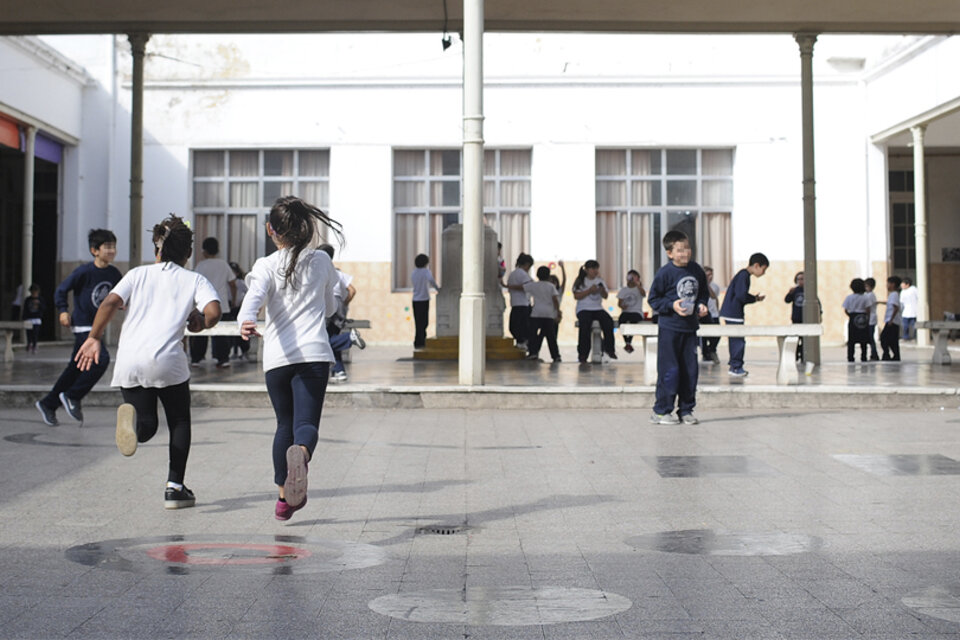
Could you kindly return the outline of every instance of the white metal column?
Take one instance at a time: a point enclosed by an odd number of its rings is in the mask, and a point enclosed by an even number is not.
[[[924,147],[925,131],[926,125],[911,126],[913,141],[914,184],[915,220],[915,245],[916,273],[915,284],[918,296],[917,323],[927,321],[929,317],[929,290],[927,232],[927,217],[925,191],[925,167],[924,163],[925,151]],[[918,346],[929,346],[929,341],[928,331],[916,331],[916,342]]]
[[[817,268],[816,216],[813,102],[813,51],[817,38],[816,34],[796,34],[795,38],[800,48],[801,66],[802,134],[804,232],[804,296],[806,302],[803,309],[803,323],[808,324],[820,324]],[[803,362],[820,365],[821,358],[819,337],[804,337]]]
[[[22,264],[21,262],[23,297],[26,298],[29,294],[29,288],[33,282],[32,264],[33,260],[34,219],[35,152],[37,128],[27,124],[25,131],[26,145],[24,159],[23,205],[22,216]]]
[[[483,153],[483,60],[484,0],[464,0],[463,109],[463,212],[462,291],[460,301],[459,354],[459,382],[463,385],[480,385],[484,384],[485,358],[485,304],[483,280]]]

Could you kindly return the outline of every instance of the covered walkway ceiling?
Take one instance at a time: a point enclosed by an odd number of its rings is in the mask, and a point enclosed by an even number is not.
[[[485,29],[491,31],[652,32],[755,33],[764,32],[857,33],[912,33],[951,34],[960,32],[960,3],[956,0],[764,0],[486,0],[485,5]],[[5,11],[0,12],[0,35],[111,33],[180,33],[380,31],[440,31],[444,23],[444,0],[166,0],[160,3],[155,0],[5,0]],[[463,4],[460,0],[446,0],[450,31],[460,31]]]

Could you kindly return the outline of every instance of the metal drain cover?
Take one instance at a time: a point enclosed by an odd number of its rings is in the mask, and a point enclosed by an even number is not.
[[[449,525],[441,524],[439,525],[430,525],[418,528],[414,531],[418,535],[454,535],[462,533],[469,530],[471,528],[466,525]]]

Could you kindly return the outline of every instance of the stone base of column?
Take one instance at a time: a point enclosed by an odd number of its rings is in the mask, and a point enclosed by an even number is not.
[[[464,385],[483,385],[485,368],[485,321],[484,296],[482,292],[475,294],[462,294],[460,302],[459,376],[459,384]]]

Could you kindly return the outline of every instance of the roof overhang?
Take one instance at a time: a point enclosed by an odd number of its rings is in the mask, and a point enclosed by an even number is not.
[[[908,33],[951,34],[960,32],[960,3],[955,0],[844,0],[588,0],[487,0],[484,7],[486,31],[543,32],[780,33]],[[227,0],[75,0],[33,0],[29,2],[6,0],[6,11],[0,11],[0,35],[37,34],[152,33],[246,33],[372,31],[418,32],[442,30],[447,9],[450,31],[460,31],[463,6],[461,0],[442,0]]]

